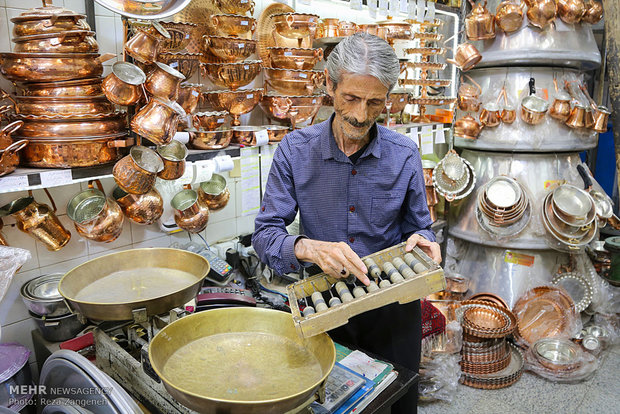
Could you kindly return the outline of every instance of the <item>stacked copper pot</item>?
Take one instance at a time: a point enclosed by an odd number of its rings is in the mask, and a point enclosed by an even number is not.
[[[126,119],[124,113],[115,111],[114,107],[103,94],[101,87],[102,62],[114,56],[110,54],[99,55],[97,41],[85,20],[85,16],[63,8],[54,6],[48,0],[44,0],[43,7],[31,9],[11,19],[14,24],[13,31],[14,53],[0,53],[0,71],[4,77],[17,84],[19,92],[12,98],[14,109],[13,120],[23,121],[23,125],[13,136],[14,141],[26,139],[30,143],[21,151],[21,164],[28,166],[54,168],[65,168],[97,165],[115,161],[120,156],[119,147],[126,146]]]
[[[315,38],[319,19],[318,15],[291,12],[278,14],[272,16],[274,27],[273,38],[275,47],[268,47],[269,62],[263,62],[266,88],[269,92],[264,96],[261,102],[261,107],[270,118],[279,121],[285,120],[290,122],[293,130],[298,123],[313,119],[323,104],[324,93],[320,90],[325,81],[323,71],[312,70],[316,63],[323,58],[323,49],[313,49],[312,45]]]

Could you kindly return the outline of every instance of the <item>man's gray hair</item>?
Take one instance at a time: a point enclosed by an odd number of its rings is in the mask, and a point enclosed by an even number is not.
[[[392,47],[385,41],[379,37],[361,32],[345,38],[337,45],[329,55],[326,66],[327,66],[329,76],[335,88],[339,82],[343,73],[347,73],[363,75],[370,75],[375,77],[391,91],[395,85],[400,73],[400,67],[398,59]]]

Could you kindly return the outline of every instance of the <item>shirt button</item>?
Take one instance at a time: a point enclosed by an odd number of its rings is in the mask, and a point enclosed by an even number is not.
[[[290,265],[292,266],[290,266],[292,270],[296,270],[296,266],[292,264]]]
[[[355,240],[355,238],[351,237],[349,239],[350,243],[353,243]]]
[[[354,206],[350,206],[349,209],[350,212],[354,212],[355,211],[355,207]]]
[[[263,206],[261,209],[261,211],[265,211],[265,207]]]
[[[352,175],[356,175],[357,173],[357,172],[354,168],[351,172]]]

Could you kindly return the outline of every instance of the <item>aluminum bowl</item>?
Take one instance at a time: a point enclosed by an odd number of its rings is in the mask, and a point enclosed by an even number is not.
[[[257,51],[257,41],[238,38],[203,35],[205,48],[217,57],[229,62],[239,62],[244,60]]]
[[[265,68],[265,78],[267,85],[279,93],[287,95],[312,95],[317,87],[318,89],[324,82],[324,72],[320,71],[309,71],[289,69]]]
[[[171,53],[167,52],[163,53],[159,52],[157,60],[160,62],[166,64],[183,74],[186,79],[190,79],[194,74],[198,68],[203,54],[201,53],[194,53],[180,52]]]
[[[280,35],[289,38],[303,38],[307,36],[314,38],[315,36],[317,24],[319,20],[319,16],[314,14],[296,13],[282,13],[273,15],[272,19],[275,26],[275,31]]]
[[[261,60],[253,60],[235,63],[205,63],[201,64],[201,72],[208,77],[215,85],[229,89],[234,90],[247,85],[253,81],[262,69]]]
[[[300,123],[312,118],[317,114],[323,103],[324,95],[294,96],[286,96],[270,94],[264,96],[260,103],[261,109],[271,118],[277,120],[287,120],[291,122],[294,128],[297,123]]]
[[[212,131],[208,131],[192,129],[188,129],[189,137],[189,144],[191,148],[203,150],[219,150],[228,147],[233,137],[233,130],[229,129],[225,129]]]
[[[36,315],[48,317],[56,317],[69,314],[70,312],[58,290],[58,284],[64,273],[52,273],[54,274],[43,275],[35,278],[23,284],[20,290],[20,294],[25,305],[28,310]]]
[[[284,69],[310,70],[315,66],[317,62],[323,59],[323,49],[319,48],[315,49],[299,48],[273,47],[268,47],[267,49],[271,66],[275,68]]]
[[[204,99],[217,111],[228,111],[233,118],[232,126],[240,125],[239,117],[244,114],[252,111],[261,100],[263,96],[264,89],[247,89],[249,90],[225,91],[215,91],[203,92]]]
[[[574,369],[579,363],[581,351],[578,345],[569,340],[563,339],[544,338],[536,342],[532,348],[537,361],[546,367],[553,370],[567,370]]]
[[[247,39],[251,39],[256,27],[256,21],[254,18],[243,15],[231,14],[215,14],[211,16],[211,22],[215,30],[216,35],[228,37],[237,37]]]

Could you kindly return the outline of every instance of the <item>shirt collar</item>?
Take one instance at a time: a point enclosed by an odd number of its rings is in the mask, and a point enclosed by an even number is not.
[[[321,141],[322,159],[325,160],[332,158],[338,161],[346,162],[348,158],[338,147],[333,135],[332,126],[332,122],[336,114],[332,114],[330,118],[324,122],[324,129],[321,134]],[[381,133],[376,121],[370,129],[371,138],[374,134],[374,139],[371,139],[370,143],[360,158],[364,158],[372,154],[376,158],[381,158]]]

